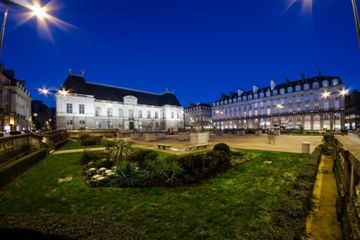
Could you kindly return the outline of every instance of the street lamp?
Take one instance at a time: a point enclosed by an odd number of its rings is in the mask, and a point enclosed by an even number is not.
[[[11,6],[16,7],[21,7],[30,10],[31,17],[35,17],[39,19],[40,20],[44,20],[52,17],[46,12],[46,8],[41,6],[38,2],[32,4],[28,3],[22,3],[11,0],[0,0],[0,3],[3,3],[5,6],[4,16],[0,35],[0,50],[4,49],[3,48],[3,43],[4,39],[5,31],[9,9]]]
[[[330,92],[325,91],[325,92],[322,93],[322,97],[325,99],[326,99],[330,96]]]

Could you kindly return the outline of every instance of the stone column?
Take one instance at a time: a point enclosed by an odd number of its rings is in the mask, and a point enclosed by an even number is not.
[[[323,114],[320,114],[320,130],[323,130]]]

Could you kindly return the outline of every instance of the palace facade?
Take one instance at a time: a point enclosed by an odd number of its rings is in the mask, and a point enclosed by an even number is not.
[[[252,91],[245,91],[241,89],[228,95],[223,94],[221,98],[213,104],[212,113],[214,128],[219,129],[259,128],[266,129],[274,127],[280,127],[284,129],[325,130],[338,130],[343,129],[345,120],[344,115],[346,89],[340,77],[328,76],[320,76],[309,78],[303,76],[301,80],[293,81],[286,80],[284,83],[277,84],[274,80],[270,81],[270,86],[263,88],[254,85]]]
[[[58,129],[110,129],[131,130],[148,131],[171,130],[176,130],[183,127],[184,123],[183,118],[183,108],[173,92],[167,92],[160,94],[120,87],[112,86],[96,83],[87,82],[82,74],[71,73],[62,85],[62,90],[56,94],[56,120]]]

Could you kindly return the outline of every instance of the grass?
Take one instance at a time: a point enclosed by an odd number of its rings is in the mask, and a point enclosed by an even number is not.
[[[298,173],[305,165],[309,155],[260,151],[245,151],[256,159],[242,167],[234,169],[198,186],[173,188],[90,188],[86,185],[79,162],[80,153],[76,153],[60,155],[52,155],[34,167],[11,185],[0,195],[0,226],[10,227],[13,225],[40,231],[64,234],[71,237],[87,239],[131,239],[135,238],[148,239],[251,239],[271,221],[271,216],[292,185]],[[58,183],[58,178],[72,175],[73,181],[65,183]],[[85,227],[90,226],[90,231]]]
[[[58,149],[59,150],[79,149],[86,148],[104,147],[107,145],[105,144],[112,142],[111,140],[101,140],[100,144],[88,146],[83,146],[81,145],[79,140],[74,140],[70,139],[70,140],[66,142],[63,146]]]

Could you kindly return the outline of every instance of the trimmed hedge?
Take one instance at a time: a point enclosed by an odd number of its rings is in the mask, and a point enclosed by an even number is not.
[[[258,233],[257,239],[260,240],[278,239],[285,240],[302,239],[304,235],[306,226],[306,220],[308,212],[312,209],[312,204],[313,188],[315,183],[318,170],[318,165],[322,154],[320,146],[314,151],[305,167],[302,170],[297,177],[293,186],[287,193],[286,197],[281,201],[279,206],[275,211],[273,215],[272,220],[262,231]]]
[[[42,149],[27,155],[17,160],[11,162],[3,166],[0,170],[0,188],[4,187],[4,186],[14,178],[18,176],[24,172],[32,166],[47,156],[48,150],[46,149]]]
[[[223,152],[227,154],[231,153],[230,152],[230,148],[227,144],[223,143],[220,143],[216,144],[213,148],[214,151],[218,151]]]

